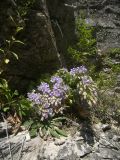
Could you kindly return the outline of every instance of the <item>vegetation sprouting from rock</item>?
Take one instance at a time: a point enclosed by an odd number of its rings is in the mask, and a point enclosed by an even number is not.
[[[25,93],[18,94],[17,88],[14,90],[9,83],[12,76],[16,77],[16,73],[14,73],[10,76],[7,72],[7,66],[12,65],[12,62],[19,63],[22,59],[22,52],[29,49],[31,44],[27,45],[28,41],[24,37],[26,33],[26,25],[29,29],[30,24],[28,18],[30,14],[37,19],[41,18],[41,22],[39,28],[44,26],[50,35],[51,42],[47,36],[46,43],[50,42],[50,48],[52,44],[54,49],[49,51],[51,56],[56,47],[56,49],[59,54],[59,47],[57,48],[57,42],[54,35],[54,27],[52,28],[51,18],[47,6],[40,8],[40,13],[34,11],[38,6],[39,2],[35,0],[20,1],[16,0],[15,2],[10,1],[10,8],[8,4],[8,11],[6,15],[11,27],[5,29],[7,35],[10,31],[10,34],[5,36],[3,42],[0,41],[0,113],[1,117],[0,120],[4,118],[13,125],[13,129],[11,133],[13,134],[15,131],[16,124],[19,123],[16,134],[20,129],[20,128],[23,123],[30,132],[32,137],[36,136],[37,132],[39,132],[40,136],[46,139],[49,136],[60,138],[60,135],[67,136],[66,132],[65,132],[67,120],[72,118],[76,120],[82,119],[90,119],[91,121],[95,118],[105,122],[112,121],[113,119],[119,122],[120,112],[119,103],[120,105],[119,90],[119,81],[120,65],[119,61],[120,49],[116,48],[107,51],[103,53],[98,49],[96,36],[95,35],[97,31],[97,25],[88,24],[85,18],[81,18],[78,16],[75,26],[76,34],[76,40],[74,44],[69,46],[65,57],[69,57],[66,61],[68,62],[66,68],[61,68],[57,66],[49,75],[45,80],[42,76],[38,79],[41,83],[34,82],[34,76],[38,77],[36,70],[33,74],[33,77],[30,76],[31,70],[27,74],[28,81],[31,81],[36,85],[28,87]],[[38,68],[42,67],[35,63],[42,60],[43,56],[47,59],[47,55],[44,55],[44,42],[40,44],[43,54],[37,52],[42,56],[37,59],[34,64]],[[37,47],[37,36],[33,33],[35,40],[33,44],[36,49]],[[43,32],[38,36],[42,39],[45,33]],[[44,65],[47,66],[49,62],[43,60]],[[33,64],[29,64],[26,60],[26,65],[32,67]],[[20,60],[17,51],[20,51],[21,56]],[[21,65],[19,69],[23,68],[23,73],[25,68]],[[25,57],[29,58],[27,51]],[[87,117],[83,116],[87,111]],[[48,11],[47,16],[44,8]],[[17,74],[24,79],[20,73]],[[45,76],[42,70],[41,75]],[[23,46],[23,50],[18,47]],[[54,64],[49,67],[54,68]],[[58,53],[57,59],[60,58]],[[83,117],[80,115],[82,111]],[[28,31],[31,32],[31,27]],[[21,40],[22,38],[26,43]],[[6,20],[6,26],[8,21]],[[11,9],[13,6],[14,10]],[[55,44],[53,44],[55,39]]]

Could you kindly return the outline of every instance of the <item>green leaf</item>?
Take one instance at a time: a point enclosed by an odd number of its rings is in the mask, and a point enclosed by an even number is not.
[[[2,111],[7,112],[10,108],[9,107],[6,107],[2,109],[4,110]]]
[[[69,103],[72,104],[73,104],[73,100],[71,99],[69,99]]]
[[[49,129],[51,135],[54,137],[59,139],[60,137],[58,133],[53,129]]]
[[[19,40],[15,40],[14,43],[17,43],[25,45],[25,43]]]
[[[85,100],[87,97],[87,92],[84,91],[82,94]]]
[[[29,121],[26,121],[22,124],[27,128],[28,128],[33,124],[33,120],[27,120]]]
[[[88,55],[90,55],[90,53],[86,52],[81,53],[85,56]]]
[[[30,133],[31,138],[33,138],[37,136],[36,133],[37,133],[37,129],[32,129],[31,128]]]
[[[6,41],[10,46],[10,40],[6,40]]]
[[[17,25],[15,21],[11,15],[10,16],[11,21],[15,24],[16,27]]]
[[[25,99],[24,99],[20,100],[19,104],[20,102],[21,109],[24,109],[29,110],[31,107],[30,103]]]
[[[1,83],[0,81],[0,88],[4,88],[4,89],[8,88],[8,82],[4,79],[0,79]]]
[[[12,51],[11,53],[12,53],[17,60],[18,60],[18,55]]]
[[[12,40],[15,41],[15,37],[13,36],[12,35]]]
[[[61,126],[61,121],[52,121],[50,126],[54,128],[56,126],[57,127]]]
[[[21,31],[22,29],[23,31],[23,27],[17,27],[16,33],[17,31],[17,33]]]
[[[64,131],[56,127],[55,126],[55,131],[60,135],[61,135],[65,137],[67,137],[67,133]]]
[[[54,118],[53,121],[59,121],[66,120],[66,117],[57,117],[59,118]]]
[[[0,52],[4,53],[4,50],[0,48]]]
[[[91,101],[89,99],[88,103],[91,108],[93,105]]]
[[[17,90],[15,90],[14,93],[15,96],[18,96],[19,94]]]
[[[44,137],[46,135],[47,131],[46,127],[44,126],[42,127],[41,128],[41,136]]]

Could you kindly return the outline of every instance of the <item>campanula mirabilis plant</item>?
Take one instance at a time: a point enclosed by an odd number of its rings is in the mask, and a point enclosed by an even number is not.
[[[85,101],[87,102],[89,106],[95,106],[97,105],[98,97],[97,91],[97,87],[93,80],[92,79],[88,74],[88,71],[86,67],[84,66],[79,66],[81,67],[76,67],[71,69],[69,72],[63,69],[58,71],[58,75],[61,75],[66,82],[69,86],[71,90],[70,91],[74,100],[72,101],[76,102],[78,100],[78,96],[80,100],[79,102]],[[77,96],[77,100],[76,98]]]
[[[53,76],[51,78],[49,83],[43,82],[38,86],[37,85],[37,89],[32,91],[31,93],[28,93],[28,100],[31,101],[33,106],[37,109],[42,121],[47,120],[53,117],[59,113],[63,113],[64,110],[66,105],[65,105],[67,100],[68,103],[70,96],[69,97],[70,93],[74,99],[74,103],[76,100],[73,93],[74,90],[75,95],[77,95],[81,101],[84,100],[91,106],[97,104],[97,91],[96,86],[91,77],[89,75],[88,77],[88,72],[85,66],[82,66],[73,68],[69,71],[66,69],[62,69],[58,70],[56,74]]]
[[[40,82],[42,83],[36,87],[36,89],[29,93],[28,94],[28,99],[31,103],[34,109],[36,110],[40,120],[41,125],[40,130],[40,135],[46,137],[44,136],[50,135],[54,136],[58,138],[60,134],[61,135],[66,135],[63,131],[59,129],[58,124],[60,121],[60,124],[63,119],[67,119],[64,116],[64,110],[67,110],[68,107],[75,106],[79,107],[81,102],[84,101],[90,106],[96,106],[97,102],[97,89],[95,84],[91,77],[88,74],[87,68],[84,66],[79,66],[81,67],[76,67],[72,68],[69,72],[68,70],[64,68],[57,71],[55,75],[51,77],[48,83],[44,82]]]
[[[37,90],[34,90],[30,93],[28,93],[28,97],[29,101],[31,101],[33,105],[34,106],[38,108],[38,111],[42,121],[52,117],[56,114],[58,113],[62,113],[64,109],[64,106],[63,108],[66,98],[67,100],[69,90],[69,86],[64,83],[62,78],[61,78],[58,76],[53,76],[52,78],[51,76],[50,84],[43,82],[38,86],[37,85]]]

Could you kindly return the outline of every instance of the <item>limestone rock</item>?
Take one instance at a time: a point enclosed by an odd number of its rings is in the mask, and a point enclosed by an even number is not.
[[[8,131],[9,132],[10,132],[12,127],[10,124],[6,124],[5,122],[1,122],[0,125],[0,137],[6,137],[6,127]]]

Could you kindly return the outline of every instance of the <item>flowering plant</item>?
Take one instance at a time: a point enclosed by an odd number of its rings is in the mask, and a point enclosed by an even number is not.
[[[71,99],[70,98],[70,96],[71,94],[74,100],[73,103],[77,101],[79,96],[80,101],[84,101],[85,100],[90,106],[98,104],[97,103],[97,92],[95,84],[90,76],[87,75],[87,70],[84,66],[80,66],[80,67],[73,68],[69,71],[66,69],[61,69],[55,74],[57,75],[52,76],[49,83],[42,82],[38,87],[37,85],[37,89],[32,91],[31,93],[28,93],[28,98],[30,102],[31,100],[33,107],[34,105],[37,109],[37,111],[41,117],[42,122],[43,121],[53,117],[57,114],[59,113],[63,113],[63,111],[65,108],[67,100]]]
[[[64,83],[62,78],[61,78],[58,76],[52,76],[50,82],[50,84],[43,82],[37,87],[37,90],[34,90],[30,93],[28,93],[28,97],[29,101],[31,101],[34,107],[35,106],[38,110],[38,112],[41,117],[41,119],[42,121],[48,119],[48,118],[52,118],[55,114],[60,113],[62,113],[64,109],[65,100],[67,99],[69,91],[69,86]]]
[[[68,70],[64,69],[59,70],[57,73],[57,75],[60,75],[69,86],[70,87],[70,91],[72,96],[70,96],[74,98],[73,99],[72,101],[76,103],[77,100],[80,99],[79,103],[83,101],[86,101],[90,107],[91,106],[98,104],[97,103],[98,96],[97,93],[97,87],[96,85],[90,76],[88,76],[88,72],[85,66],[79,66],[81,67],[72,68],[69,73]]]
[[[76,85],[76,87],[77,91],[80,96],[81,100],[86,100],[89,105],[92,106],[97,104],[97,88],[94,82],[91,77],[86,74],[87,73],[87,69],[83,66],[82,66],[80,67],[79,67],[71,69],[70,73],[71,75],[72,76],[78,81]]]
[[[68,70],[64,68],[57,71],[57,73],[53,76],[51,78],[49,82],[50,83],[42,82],[39,86],[38,85],[36,90],[34,90],[30,93],[28,93],[28,99],[32,104],[35,109],[37,109],[37,113],[40,115],[42,124],[41,130],[42,134],[45,129],[47,134],[48,132],[52,135],[57,135],[58,131],[58,128],[56,134],[56,124],[53,125],[53,122],[54,118],[59,117],[58,114],[63,114],[64,108],[65,110],[69,104],[69,107],[72,103],[72,107],[73,106],[77,104],[79,105],[82,101],[86,101],[89,105],[90,106],[96,105],[97,103],[97,90],[96,86],[91,77],[87,75],[87,69],[83,66],[79,66],[81,67],[72,68],[69,72]],[[58,119],[61,120],[61,119],[62,118]]]

